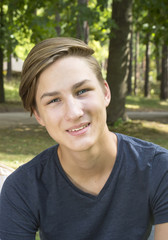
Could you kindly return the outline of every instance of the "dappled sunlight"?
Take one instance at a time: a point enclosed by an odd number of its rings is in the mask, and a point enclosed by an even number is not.
[[[14,131],[23,132],[27,131],[26,132],[32,131],[36,133],[38,132],[38,133],[42,132],[42,133],[46,132],[45,128],[39,125],[32,127],[32,125],[27,126],[29,125],[20,125],[20,127],[16,127],[15,126]]]
[[[166,101],[161,101],[160,104],[162,106],[167,106],[168,108],[168,100],[164,100]],[[168,109],[167,110],[168,112]]]
[[[140,109],[140,107],[141,106],[137,105],[126,104],[126,106],[125,104],[126,108],[131,109]]]
[[[19,101],[20,101],[19,92],[19,83],[20,83],[19,81],[15,81],[9,82],[6,81],[4,85],[5,89],[5,95],[7,100],[10,101],[14,101],[12,100]]]
[[[6,165],[15,169],[29,161],[35,156],[30,154],[29,155],[25,154],[27,155],[22,154],[18,154],[10,153],[12,154],[6,153],[0,153],[0,162]]]
[[[22,126],[13,127],[5,129],[0,129],[0,162],[1,162],[15,169],[21,165],[31,160],[35,156],[47,148],[56,144],[50,137],[44,128],[39,125],[20,125]],[[113,127],[110,127],[110,130],[139,138],[156,143],[168,149],[168,124],[166,124],[154,121],[134,120],[130,120],[126,122],[120,122]]]
[[[10,85],[6,85],[5,88],[7,90],[13,91],[16,90],[15,86]]]
[[[143,121],[142,126],[143,126],[150,129],[154,129],[160,132],[167,133],[168,133],[168,124],[164,124],[159,122],[151,121],[152,122],[147,121]]]
[[[13,127],[6,129],[0,129],[0,162],[4,163],[5,164],[14,168],[16,168],[30,160],[39,153],[51,146],[56,144],[49,136],[45,129],[39,125],[23,125],[21,126]]]
[[[127,96],[126,99],[126,105],[125,105],[127,109],[132,110],[150,111],[168,111],[168,100],[162,101],[160,101],[158,97],[146,98],[138,96]]]

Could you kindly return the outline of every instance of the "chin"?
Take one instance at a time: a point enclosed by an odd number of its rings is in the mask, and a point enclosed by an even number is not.
[[[71,147],[69,149],[73,150],[71,151],[79,152],[83,152],[88,151],[94,147],[95,145],[95,141],[90,141],[92,140],[88,141],[84,141],[80,143],[79,142],[76,144],[71,145]]]

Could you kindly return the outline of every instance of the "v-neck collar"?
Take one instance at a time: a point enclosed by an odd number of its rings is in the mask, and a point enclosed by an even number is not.
[[[111,182],[112,182],[113,176],[115,173],[118,166],[120,157],[119,156],[119,145],[120,139],[118,135],[118,134],[115,133],[117,138],[117,153],[115,162],[110,174],[108,178],[103,187],[97,195],[94,195],[86,192],[77,187],[69,178],[62,167],[62,166],[59,159],[57,151],[58,151],[59,144],[57,145],[56,150],[56,164],[58,168],[59,171],[70,187],[79,194],[83,196],[84,197],[89,198],[94,200],[98,200],[102,198],[106,192]]]

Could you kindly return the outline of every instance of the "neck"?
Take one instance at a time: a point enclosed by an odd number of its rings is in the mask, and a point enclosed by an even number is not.
[[[89,193],[93,195],[98,195],[104,186],[108,179],[110,175],[114,165],[117,153],[117,138],[115,134],[109,132],[105,139],[99,144],[86,151],[78,152],[70,151],[59,146],[58,151],[58,155],[62,166],[67,176],[71,181],[74,185],[83,191]]]
[[[109,132],[108,136],[106,136],[106,140],[101,142],[98,146],[94,146],[88,150],[81,152],[76,152],[68,150],[61,146],[59,146],[58,150],[58,154],[60,161],[61,164],[64,170],[67,174],[68,176],[82,178],[88,178],[89,176],[100,175],[105,169],[110,167],[111,170],[113,167],[117,152],[117,140],[116,135],[112,134],[114,133]]]

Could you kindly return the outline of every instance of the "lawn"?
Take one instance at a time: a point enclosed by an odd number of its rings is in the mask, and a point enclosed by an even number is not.
[[[26,125],[4,129],[2,127],[0,130],[0,161],[5,164],[16,169],[19,165],[23,164],[31,159],[36,155],[45,149],[55,144],[55,142],[50,138],[48,134],[44,128],[36,124],[37,125]],[[121,133],[137,137],[146,140],[154,142],[168,149],[168,124],[157,122],[141,121],[135,120],[133,121],[128,121],[124,123],[120,123],[117,125],[111,128],[112,131]]]
[[[136,111],[168,111],[168,100],[162,101],[159,100],[158,96],[154,96],[151,98],[146,98],[139,96],[127,96],[126,101],[126,108],[127,110]]]
[[[55,143],[49,136],[45,129],[39,125],[35,124],[37,125],[26,125],[4,129],[0,128],[0,161],[5,164],[9,165],[11,167],[16,168],[20,165],[23,164],[31,159],[40,152],[47,148],[48,147],[54,145]]]

